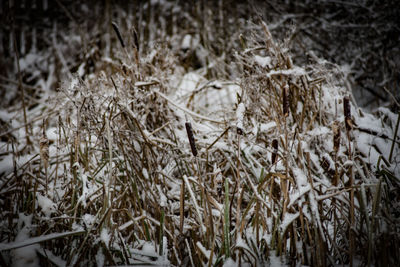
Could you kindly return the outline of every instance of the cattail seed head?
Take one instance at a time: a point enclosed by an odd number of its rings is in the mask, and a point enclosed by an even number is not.
[[[191,149],[193,156],[197,157],[197,149],[196,149],[194,137],[192,127],[190,122],[186,122],[185,125],[185,126],[187,133]]]
[[[134,27],[131,29],[131,33],[133,38],[133,43],[136,50],[139,51],[139,40],[137,32],[135,28]]]
[[[348,131],[350,131],[352,128],[351,109],[350,104],[349,97],[345,96],[343,100],[344,113],[346,129]]]
[[[122,47],[124,48],[125,46],[117,24],[114,22],[112,22],[112,24],[114,31],[115,31],[120,42]]]
[[[43,165],[43,166],[46,170],[49,164],[49,141],[45,133],[44,132],[41,138],[40,137],[39,145],[40,151],[40,155]]]
[[[271,161],[273,165],[275,163],[277,159],[278,147],[278,141],[277,139],[273,139],[272,144],[273,152],[271,156]]]
[[[339,123],[338,121],[334,121],[332,125],[333,135],[333,142],[334,146],[333,146],[335,153],[337,153],[339,149],[340,145],[340,139],[341,133]]]
[[[289,114],[289,87],[287,86],[285,86],[282,91],[282,97],[283,113],[286,118]]]

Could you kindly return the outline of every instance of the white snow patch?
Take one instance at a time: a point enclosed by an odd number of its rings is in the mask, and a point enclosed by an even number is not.
[[[39,266],[39,260],[37,256],[36,249],[40,248],[38,244],[27,246],[12,250],[11,253],[12,266],[16,266],[33,267]],[[18,233],[15,239],[15,242],[21,242],[26,240],[30,238],[30,234],[31,222],[32,216],[26,216],[20,213],[19,223],[24,224],[22,228]]]
[[[237,128],[244,130],[243,129],[243,120],[245,109],[245,105],[242,103],[240,103],[237,108],[236,112],[237,122]]]
[[[46,217],[50,217],[55,211],[56,213],[56,204],[51,200],[45,196],[43,196],[39,193],[36,194],[37,200],[37,202],[42,211]]]
[[[94,224],[96,220],[96,216],[89,214],[84,214],[82,217],[83,223],[88,227],[86,228],[90,228]]]
[[[100,267],[104,266],[105,258],[104,254],[103,254],[101,249],[100,248],[97,252],[96,257],[95,255],[96,261],[96,265]]]
[[[271,62],[272,61],[270,57],[268,56],[264,57],[256,55],[254,57],[256,63],[263,67],[267,67],[270,68],[272,67]]]
[[[226,259],[226,260],[223,265],[223,267],[236,267],[238,266],[236,262],[231,258],[230,258]]]
[[[276,127],[276,122],[273,121],[271,122],[260,124],[260,131],[262,132],[266,132],[270,130],[271,128]]]
[[[109,245],[111,236],[108,230],[109,229],[103,228],[100,235],[100,240],[108,247]]]
[[[149,175],[147,169],[143,168],[142,173],[144,177],[144,178],[148,180],[149,179]]]
[[[286,229],[293,221],[299,217],[299,212],[294,213],[296,214],[288,213],[286,213],[282,222],[281,223],[280,228],[281,226],[282,233],[284,233]]]
[[[294,68],[285,70],[275,70],[268,72],[267,76],[270,77],[273,75],[282,74],[280,75],[295,76],[299,77],[297,76],[307,75],[307,72],[302,68],[295,66]]]

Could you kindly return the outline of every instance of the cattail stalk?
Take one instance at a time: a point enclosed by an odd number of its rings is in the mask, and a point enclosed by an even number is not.
[[[351,188],[349,198],[350,196],[349,218],[350,222],[349,231],[349,253],[350,267],[354,266],[353,265],[353,256],[355,249],[355,239],[353,229],[355,225],[355,216],[354,212],[355,208],[354,201],[354,190],[353,186],[354,180],[354,173],[352,167],[350,167],[349,172],[349,187]],[[348,139],[349,143],[348,150],[349,160],[352,160],[352,155],[350,139],[350,132],[352,128],[351,110],[349,98],[347,95],[343,100],[344,115],[347,134]]]

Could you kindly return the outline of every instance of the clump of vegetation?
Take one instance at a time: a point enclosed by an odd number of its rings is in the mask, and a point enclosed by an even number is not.
[[[30,244],[43,265],[131,265],[138,264],[186,266],[191,265],[223,266],[231,264],[268,265],[278,261],[290,265],[298,264],[319,266],[360,263],[367,265],[381,263],[393,266],[399,256],[399,215],[397,209],[399,201],[400,149],[398,137],[399,117],[383,107],[374,115],[365,112],[355,106],[340,69],[315,57],[313,64],[300,67],[293,62],[288,49],[291,37],[277,43],[272,36],[266,24],[262,22],[253,33],[241,35],[237,41],[243,48],[227,56],[233,59],[230,65],[210,53],[201,69],[187,73],[181,69],[193,70],[193,58],[183,61],[166,45],[143,53],[135,30],[128,39],[115,22],[113,29],[119,44],[113,57],[105,59],[86,79],[74,76],[64,81],[58,93],[29,115],[31,131],[14,129],[2,134],[2,164],[10,163],[1,173],[1,262],[6,263],[23,258],[17,251]]]

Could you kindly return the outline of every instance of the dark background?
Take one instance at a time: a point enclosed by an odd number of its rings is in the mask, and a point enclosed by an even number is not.
[[[176,39],[183,34],[196,32],[200,33],[202,44],[216,55],[226,54],[227,64],[236,49],[240,49],[239,34],[248,35],[261,19],[265,21],[276,38],[280,40],[290,35],[294,63],[300,65],[308,62],[310,52],[331,62],[341,65],[348,64],[352,71],[349,80],[358,104],[370,109],[386,104],[395,112],[399,107],[388,92],[397,97],[397,103],[400,99],[400,33],[399,22],[400,14],[398,1],[332,1],[328,0],[314,1],[250,1],[243,3],[228,0],[191,2],[187,1],[103,1],[31,0],[0,1],[0,55],[0,88],[1,106],[9,106],[19,101],[19,93],[10,94],[10,90],[15,90],[18,73],[13,38],[13,32],[16,38],[19,58],[23,58],[30,54],[42,55],[31,67],[22,70],[24,83],[33,97],[39,97],[38,81],[52,75],[51,90],[56,90],[60,82],[67,74],[76,72],[82,62],[86,62],[85,75],[96,70],[96,61],[103,55],[108,53],[107,38],[117,41],[111,29],[111,21],[117,21],[123,32],[133,25],[140,34],[140,53],[144,54],[150,51],[155,42],[167,42],[169,47],[175,50]],[[55,66],[54,71],[49,68]],[[60,52],[64,58],[60,58]]]

